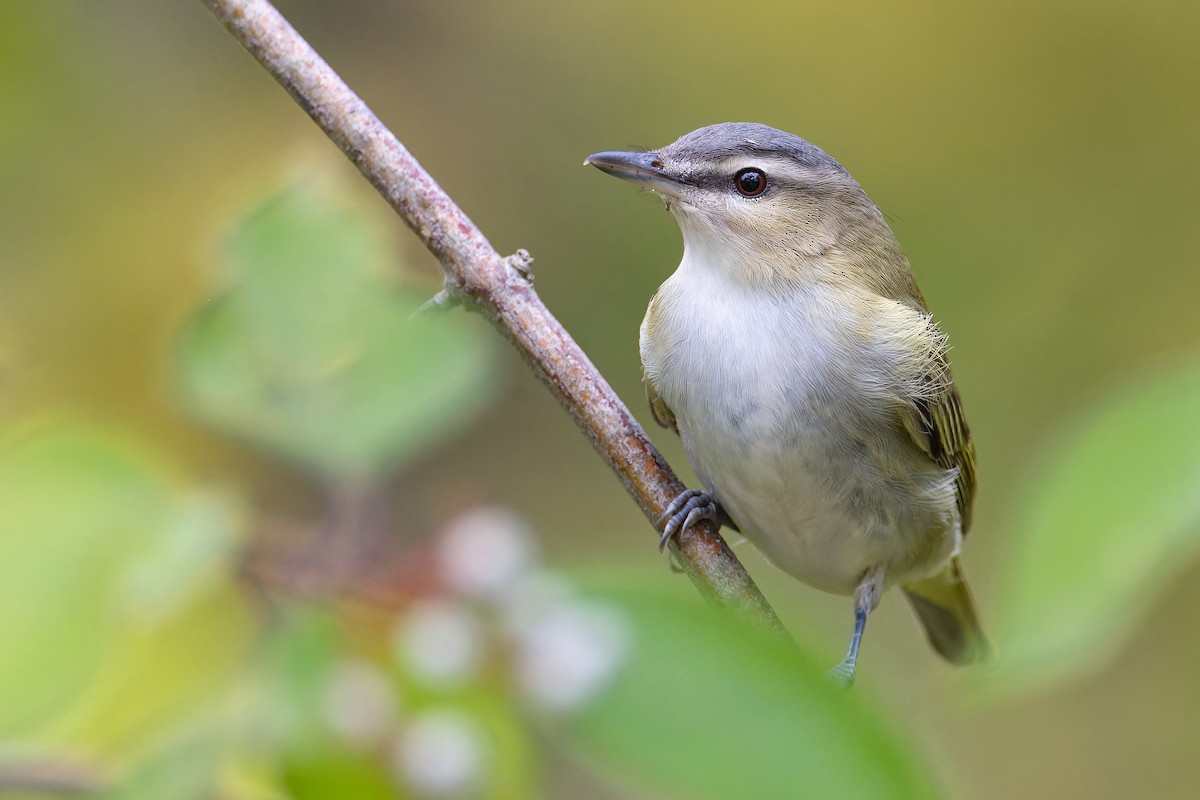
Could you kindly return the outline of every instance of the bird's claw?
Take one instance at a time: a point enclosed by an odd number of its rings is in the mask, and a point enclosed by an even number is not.
[[[682,492],[674,499],[660,518],[659,523],[665,523],[659,546],[660,551],[665,549],[671,539],[702,520],[707,520],[719,523],[721,516],[721,511],[713,495],[700,490],[690,489]]]
[[[856,665],[855,661],[849,659],[845,659],[830,669],[826,674],[827,678],[843,689],[849,689],[855,682]]]

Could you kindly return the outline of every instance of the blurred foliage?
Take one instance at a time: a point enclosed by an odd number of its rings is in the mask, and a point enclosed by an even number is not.
[[[412,319],[423,297],[391,289],[385,281],[381,261],[384,240],[348,210],[338,209],[328,196],[330,189],[310,182],[289,188],[240,221],[225,250],[233,271],[231,288],[197,314],[184,337],[179,363],[188,405],[213,424],[290,457],[329,480],[374,475],[412,459],[483,408],[495,393],[494,338],[457,320]]]
[[[116,798],[322,798],[335,780],[400,794],[386,754],[336,737],[318,708],[345,661],[372,664],[401,697],[398,715],[458,707],[500,741],[507,790],[535,795],[542,769],[561,796],[592,800],[677,785],[690,748],[724,764],[696,734],[672,680],[702,692],[728,674],[759,676],[735,655],[756,645],[717,630],[708,650],[692,639],[705,625],[674,605],[628,611],[639,636],[702,655],[654,666],[661,654],[639,648],[608,709],[528,727],[501,669],[453,691],[418,686],[386,652],[389,624],[256,583],[253,553],[278,539],[301,541],[303,569],[330,574],[339,557],[304,537],[330,514],[328,485],[379,481],[402,516],[381,529],[423,580],[418,534],[471,498],[501,499],[535,522],[553,559],[588,563],[600,572],[636,561],[648,585],[668,584],[642,518],[539,385],[525,376],[496,391],[516,362],[479,324],[440,314],[419,337],[466,351],[439,363],[408,343],[407,311],[438,288],[438,268],[385,212],[376,195],[198,4],[41,4],[0,6],[0,467],[0,777],[13,765],[63,757]],[[468,4],[292,1],[282,8],[505,252],[527,246],[538,258],[538,291],[644,421],[635,333],[648,298],[679,258],[679,236],[659,204],[578,166],[587,152],[662,143],[706,122],[757,119],[804,135],[845,162],[889,216],[954,347],[955,369],[979,449],[982,486],[964,561],[1003,661],[965,685],[1009,688],[999,703],[967,704],[893,597],[873,615],[858,686],[844,711],[796,664],[796,680],[722,687],[753,706],[719,709],[732,723],[781,732],[803,708],[871,724],[871,752],[843,753],[845,729],[832,722],[831,764],[890,764],[901,782],[929,773],[948,795],[980,798],[1189,796],[1200,780],[1194,735],[1200,643],[1184,624],[1200,606],[1194,586],[1195,384],[1189,373],[1137,378],[1200,349],[1194,306],[1200,287],[1192,232],[1200,204],[1199,4],[1064,0],[986,4],[749,3]],[[814,640],[822,664],[840,655],[849,621],[846,601],[800,588],[740,551],[789,627]],[[321,162],[348,181],[294,180],[262,206],[280,166]],[[237,212],[216,297],[206,226]],[[344,542],[383,569],[395,555],[377,543]],[[564,764],[551,743],[565,738],[588,772]],[[621,742],[619,715],[636,700],[645,704]],[[748,755],[718,727],[717,739],[749,765],[770,751]],[[656,436],[673,466],[685,469],[678,441]]]
[[[351,642],[326,610],[298,609],[272,642],[275,669],[260,687],[271,698],[280,738],[280,787],[294,800],[322,800],[347,796],[366,799],[425,796],[406,783],[400,757],[405,731],[428,713],[450,709],[477,724],[488,744],[488,759],[479,782],[467,796],[508,800],[537,796],[536,772],[532,769],[531,742],[516,713],[509,690],[501,681],[468,681],[432,686],[410,671],[396,654],[387,650],[363,652]],[[404,611],[387,618],[395,626],[404,623]],[[362,692],[367,681],[379,681],[372,691]]]
[[[630,661],[608,692],[582,712],[570,727],[575,745],[618,784],[643,789],[647,797],[673,796],[715,800],[734,797],[851,798],[926,798],[935,796],[929,775],[898,730],[883,721],[875,704],[859,693],[844,691],[827,677],[816,655],[698,604],[654,592],[625,590],[604,595],[634,621],[635,640]]]
[[[1048,464],[1033,477],[1008,560],[1001,610],[1005,626],[1004,681],[1041,686],[1070,679],[1082,670],[1095,670],[1111,658],[1170,580],[1184,570],[1200,551],[1200,366],[1192,363],[1160,376],[1147,376],[1105,398],[1098,408],[1089,410],[1048,457]]]
[[[167,710],[192,707],[237,665],[246,645],[249,617],[230,580],[231,557],[239,526],[236,510],[221,495],[176,485],[167,476],[168,468],[136,442],[90,426],[40,426],[10,433],[0,456],[0,504],[4,509],[0,543],[0,624],[19,646],[0,650],[0,737],[33,732],[32,743],[68,742],[118,757],[138,753]]]

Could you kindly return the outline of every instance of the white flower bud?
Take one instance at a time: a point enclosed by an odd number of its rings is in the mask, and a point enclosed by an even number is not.
[[[476,675],[486,655],[485,632],[480,622],[472,612],[462,604],[441,600],[428,600],[413,606],[398,622],[393,634],[393,646],[396,659],[412,676],[432,684],[453,684],[465,682]]]
[[[598,603],[575,600],[550,607],[542,617],[517,633],[516,674],[519,690],[533,703],[549,711],[561,712],[574,710],[596,697],[614,677],[628,655],[632,637],[629,623],[616,609]]]
[[[389,733],[398,704],[394,688],[387,678],[374,664],[364,661],[346,661],[336,665],[325,693],[322,710],[325,720],[334,731],[360,742],[369,742],[380,739]]]
[[[486,507],[463,513],[452,520],[441,535],[438,550],[439,567],[446,583],[451,589],[471,597],[492,598],[502,593],[522,575],[535,559],[535,540],[527,523],[513,512],[502,508]]]
[[[510,587],[496,602],[501,622],[510,635],[516,636],[543,618],[549,608],[563,605],[574,597],[574,588],[568,580],[558,573],[540,569],[529,571]]]
[[[424,797],[461,799],[470,796],[482,786],[491,752],[485,733],[473,718],[462,712],[454,710],[436,710],[415,716],[401,734],[393,753],[393,766],[397,779]]]

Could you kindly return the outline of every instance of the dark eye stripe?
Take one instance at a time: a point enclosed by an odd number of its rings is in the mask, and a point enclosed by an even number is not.
[[[686,175],[685,182],[699,189],[724,193],[735,193],[741,196],[733,177],[744,170],[733,173],[727,168],[720,170],[693,172]],[[798,176],[794,176],[785,172],[775,171],[769,172],[761,167],[747,167],[767,176],[767,192],[782,188],[804,191],[816,188],[813,184]]]

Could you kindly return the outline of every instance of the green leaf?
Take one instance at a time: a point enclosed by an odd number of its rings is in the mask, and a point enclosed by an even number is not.
[[[379,255],[390,250],[373,228],[330,199],[330,193],[308,182],[279,193],[238,224],[225,251],[234,271],[231,289],[199,312],[184,333],[179,364],[185,398],[198,415],[219,427],[295,461],[326,478],[370,476],[413,457],[473,417],[492,396],[496,385],[491,335],[460,315],[435,315],[414,320],[409,317],[424,298],[394,289],[384,279]]]
[[[1168,580],[1194,558],[1200,543],[1200,365],[1195,364],[1132,386],[1092,409],[1052,453],[1048,464],[1038,472],[1019,507],[1023,509],[997,597],[1002,603],[1001,680],[1011,688],[1045,686],[1101,664],[1118,649]]]
[[[290,796],[298,800],[335,800],[339,798],[353,798],[357,800],[395,800],[407,796],[400,793],[380,760],[369,754],[330,746],[318,753],[312,753],[308,759],[292,761],[286,765],[284,782]]]
[[[240,658],[253,625],[242,597],[234,588],[227,572],[237,524],[233,511],[217,496],[178,489],[169,468],[139,444],[94,426],[44,425],[10,436],[0,449],[0,628],[12,646],[0,648],[0,736],[41,747],[81,746],[125,763],[165,727],[177,724]]]
[[[123,766],[138,763],[146,751],[154,749],[163,735],[220,711],[217,701],[234,683],[257,628],[240,590],[227,581],[213,581],[173,615],[148,627],[137,624],[124,625],[108,641],[107,656],[84,691],[47,726],[44,737],[49,741],[86,746],[111,764]]]
[[[263,698],[262,724],[277,748],[295,752],[313,753],[327,747],[331,738],[324,716],[324,701],[338,660],[342,653],[343,645],[336,619],[328,608],[296,605],[283,608],[273,632],[264,647],[266,658],[256,679],[259,687],[254,691]]]
[[[100,795],[101,800],[204,800],[216,796],[223,752],[219,736],[208,730],[199,730],[164,741],[114,787]]]
[[[567,725],[577,750],[624,787],[645,789],[649,796],[722,800],[733,797],[762,798],[922,798],[934,796],[930,781],[899,734],[885,723],[859,691],[844,692],[824,676],[824,669],[794,646],[697,603],[665,595],[627,592],[604,595],[630,619],[634,634],[629,659],[610,686]]]
[[[172,499],[158,463],[129,443],[95,429],[45,428],[12,436],[0,452],[0,505],[4,510],[0,535],[0,627],[8,641],[21,644],[0,649],[0,732],[9,732],[40,718],[80,690],[93,675],[103,657],[106,639],[119,628],[125,597],[125,567],[172,522]]]

